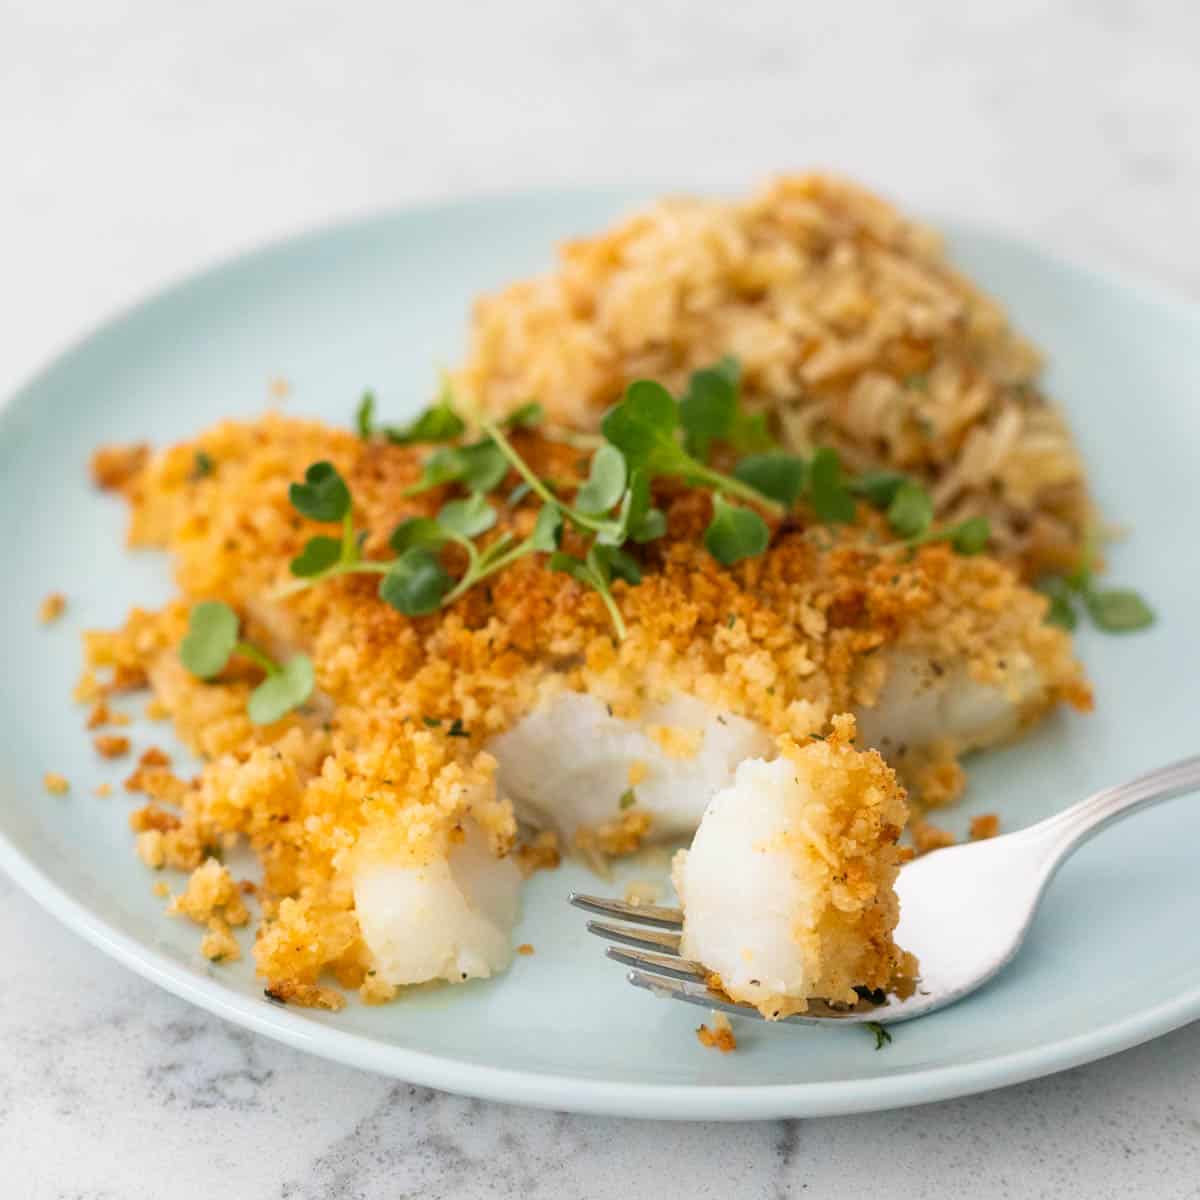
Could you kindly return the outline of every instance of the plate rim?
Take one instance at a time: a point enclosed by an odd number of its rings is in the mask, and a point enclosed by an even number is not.
[[[378,1041],[367,1034],[341,1030],[244,994],[177,961],[102,918],[55,881],[0,828],[0,869],[46,911],[102,952],[173,995],[264,1036],[322,1058],[425,1086],[499,1102],[599,1115],[678,1120],[742,1120],[860,1113],[951,1099],[1041,1077],[1128,1049],[1200,1018],[1200,986],[1086,1033],[988,1058],[877,1077],[784,1084],[671,1084],[608,1080],[488,1065]],[[42,383],[120,326],[177,295],[276,254],[293,254],[309,243],[448,209],[573,199],[612,200],[615,207],[629,205],[638,196],[656,194],[650,186],[623,186],[485,191],[394,206],[265,241],[178,276],[92,324],[58,350],[0,402],[0,438],[5,436]],[[1013,251],[1034,256],[1105,289],[1118,291],[1200,325],[1200,303],[1170,286],[1082,262],[1020,234],[980,222],[920,212],[920,219],[953,239],[962,235],[979,237]]]

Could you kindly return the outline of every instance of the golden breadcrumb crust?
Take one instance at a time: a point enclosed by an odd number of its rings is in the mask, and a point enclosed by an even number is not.
[[[719,566],[699,544],[712,507],[708,495],[667,485],[656,498],[668,513],[669,535],[643,550],[644,582],[613,585],[630,634],[618,644],[600,599],[563,574],[549,572],[542,554],[522,560],[438,614],[409,619],[377,599],[377,577],[339,578],[281,600],[290,560],[321,527],[303,519],[288,503],[287,488],[313,461],[330,460],[346,475],[368,556],[384,557],[388,533],[403,517],[434,514],[454,493],[448,486],[408,498],[427,450],[369,443],[320,423],[269,415],[256,422],[222,422],[195,440],[153,455],[109,449],[98,455],[96,481],[120,488],[131,504],[130,544],[170,550],[182,597],[157,612],[134,609],[122,630],[86,634],[87,670],[76,695],[88,704],[148,682],[185,743],[208,761],[197,781],[184,786],[163,766],[143,765],[136,777],[181,811],[179,829],[142,831],[158,838],[142,855],[195,868],[224,834],[245,837],[263,862],[264,885],[255,961],[277,996],[327,1003],[315,986],[323,970],[378,997],[355,917],[350,882],[357,854],[386,854],[418,861],[443,855],[466,819],[477,822],[499,855],[511,851],[517,829],[509,799],[497,795],[487,742],[555,690],[570,688],[596,693],[624,717],[681,689],[760,722],[774,733],[805,737],[838,712],[868,702],[882,684],[880,648],[895,645],[961,658],[977,678],[1002,684],[1014,655],[1036,662],[1047,684],[1042,704],[1086,703],[1087,691],[1064,634],[1042,624],[1044,599],[1020,585],[1008,569],[985,557],[963,558],[935,545],[910,556],[882,545],[887,529],[871,514],[851,528],[829,529],[800,517],[777,533],[768,553],[730,569]],[[192,602],[222,598],[240,611],[247,636],[281,657],[302,650],[313,658],[318,691],[304,708],[265,728],[251,724],[245,706],[259,670],[236,657],[217,682],[200,682],[184,670],[177,653]],[[567,486],[580,478],[579,451],[526,432],[515,439],[536,471]],[[648,833],[635,809],[593,836],[602,853],[631,849]],[[529,531],[537,510],[525,504],[501,510],[497,530]],[[546,842],[527,851],[527,866],[543,865],[558,855]],[[198,452],[211,464],[203,474],[194,470]]]

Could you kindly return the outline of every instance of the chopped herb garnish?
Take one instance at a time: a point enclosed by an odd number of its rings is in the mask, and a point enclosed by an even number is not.
[[[760,515],[754,510],[730,504],[719,492],[713,496],[713,517],[705,532],[704,543],[710,554],[722,564],[728,566],[747,558],[756,556],[764,552],[769,542],[769,529]]]
[[[808,476],[809,499],[818,517],[825,523],[853,523],[856,515],[856,506],[854,498],[843,481],[840,457],[834,449],[824,447],[816,450],[809,465]]]
[[[851,492],[864,498],[877,509],[885,510],[890,506],[899,490],[908,480],[907,476],[898,472],[883,470],[876,470],[866,472],[854,479],[849,485]]]
[[[356,409],[355,424],[359,437],[367,441],[373,436],[375,431],[374,418],[376,399],[372,390],[365,390]]]
[[[212,458],[203,450],[196,450],[194,457],[192,476],[192,480],[203,478],[212,474],[214,467]]]
[[[636,802],[636,796],[633,789],[629,788],[620,796],[618,804],[619,809],[623,811],[632,808]]]
[[[440,727],[442,723],[441,719],[427,716],[423,716],[422,720],[425,725],[431,728],[435,728]]]
[[[778,450],[749,456],[739,461],[734,470],[735,477],[748,484],[761,494],[770,498],[790,509],[802,493],[806,475],[806,464],[802,458]]]
[[[1136,590],[1122,588],[1104,589],[1096,587],[1093,566],[1094,551],[1089,543],[1084,549],[1079,566],[1067,576],[1048,576],[1038,581],[1035,587],[1049,598],[1046,620],[1071,631],[1078,625],[1077,598],[1095,626],[1105,632],[1120,633],[1137,631],[1151,626],[1156,618],[1153,611]]]
[[[250,660],[264,670],[265,678],[251,693],[247,707],[250,718],[255,724],[271,724],[304,703],[312,693],[315,678],[311,661],[306,655],[297,655],[281,665],[273,661],[262,649],[238,638],[239,624],[237,616],[229,605],[216,601],[205,601],[194,606],[189,615],[188,631],[179,647],[180,659],[187,670],[200,679],[212,679],[224,669],[230,658],[236,655]]]
[[[878,1022],[866,1022],[865,1027],[874,1035],[876,1052],[886,1045],[892,1043],[893,1039],[890,1033],[883,1025]]]
[[[887,509],[887,519],[894,531],[904,540],[919,540],[927,534],[933,523],[933,504],[927,492],[913,481],[904,481],[896,491]]]
[[[501,423],[505,429],[534,428],[544,420],[544,410],[540,403],[532,401],[520,406],[508,414]]]
[[[1083,596],[1086,609],[1096,626],[1106,632],[1129,632],[1146,628],[1154,622],[1155,617],[1153,612],[1137,592],[1129,589],[1113,589],[1099,590],[1089,589]]]
[[[454,718],[448,731],[446,736],[460,738],[467,738],[471,735],[465,728],[460,718]]]

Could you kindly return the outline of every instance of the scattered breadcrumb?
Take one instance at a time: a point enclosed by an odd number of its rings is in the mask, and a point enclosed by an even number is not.
[[[704,1047],[717,1049],[722,1053],[728,1053],[736,1050],[737,1042],[729,1019],[725,1014],[718,1011],[712,1014],[713,1028],[710,1030],[707,1024],[701,1024],[696,1031],[697,1038]]]
[[[291,385],[289,380],[281,376],[271,378],[268,384],[268,393],[271,399],[277,401],[281,401],[287,398],[291,391]]]
[[[93,482],[98,486],[107,490],[124,490],[138,476],[149,455],[149,446],[143,442],[138,444],[102,446],[93,453],[90,465]]]
[[[530,956],[534,954],[535,952],[533,945],[529,943],[523,943],[517,946],[516,951],[519,955]]]
[[[98,753],[105,758],[112,759],[123,756],[129,752],[131,743],[128,737],[117,735],[98,735],[93,740],[93,744]]]
[[[86,724],[86,728],[92,730],[107,725],[114,725],[122,726],[130,724],[130,717],[126,714],[111,709],[104,698],[97,700],[90,712]]]
[[[210,856],[189,878],[185,890],[174,897],[167,911],[172,915],[183,915],[198,924],[206,924],[215,916],[220,916],[231,925],[240,926],[248,923],[250,914],[244,903],[240,889],[225,866]]]
[[[921,855],[937,849],[944,848],[954,845],[956,839],[950,831],[932,824],[915,814],[910,821],[909,828],[916,854]]]
[[[310,1007],[330,1011],[340,1011],[345,1005],[345,997],[334,989],[311,984],[299,983],[290,979],[271,983],[264,991],[267,998],[280,1003],[291,1004],[301,1007]],[[384,985],[391,988],[391,997],[395,995],[396,989],[390,985]]]
[[[998,813],[987,813],[975,816],[970,823],[969,835],[972,840],[983,840],[994,837],[999,833],[1000,823]]]
[[[61,592],[54,592],[47,595],[41,602],[38,612],[39,621],[43,624],[49,624],[59,619],[65,610],[66,604],[66,598]]]
[[[171,759],[167,753],[157,746],[151,746],[139,757],[138,764],[142,767],[170,767]]]
[[[47,791],[52,794],[66,794],[69,790],[69,783],[66,777],[56,772],[47,772],[44,776],[44,785]]]
[[[208,921],[207,932],[202,939],[200,947],[202,955],[213,961],[238,961],[241,957],[240,946],[233,934],[227,921],[220,917],[214,916]]]
[[[105,782],[96,786],[93,790],[93,794],[98,797],[103,798],[111,796],[113,788],[111,783]]]
[[[149,699],[144,708],[144,715],[151,720],[166,720],[170,715],[170,711],[164,703],[156,697]]]
[[[557,833],[552,830],[545,830],[536,834],[531,840],[518,844],[514,852],[516,862],[524,877],[528,878],[539,870],[557,869],[561,862],[561,852]]]
[[[167,898],[170,894],[170,889],[168,884],[163,880],[158,880],[153,884],[152,891],[155,896],[161,898]]]
[[[649,771],[648,765],[643,760],[635,760],[630,763],[628,770],[628,783],[630,788],[636,788],[647,778]]]

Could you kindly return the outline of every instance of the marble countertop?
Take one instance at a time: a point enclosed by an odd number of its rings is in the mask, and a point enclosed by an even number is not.
[[[468,191],[633,179],[684,187],[752,180],[780,166],[824,165],[861,178],[914,207],[970,216],[1200,298],[1200,8],[1182,3],[1082,0],[1072,4],[845,3],[818,8],[771,0],[725,5],[510,0],[504,4],[372,5],[273,0],[182,5],[44,0],[38,5],[0,4],[0,396],[85,329],[164,282],[267,239],[373,208]],[[668,1196],[684,1177],[688,1196],[827,1195],[845,1189],[930,1197],[1200,1195],[1200,1023],[1087,1068],[979,1097],[878,1115],[729,1127],[640,1123],[542,1113],[446,1096],[315,1060],[243,1032],[159,992],[76,939],[0,878],[0,954],[10,966],[0,1005],[0,1192],[34,1200],[132,1200],[220,1196],[293,1198],[625,1196],[642,1187]]]

